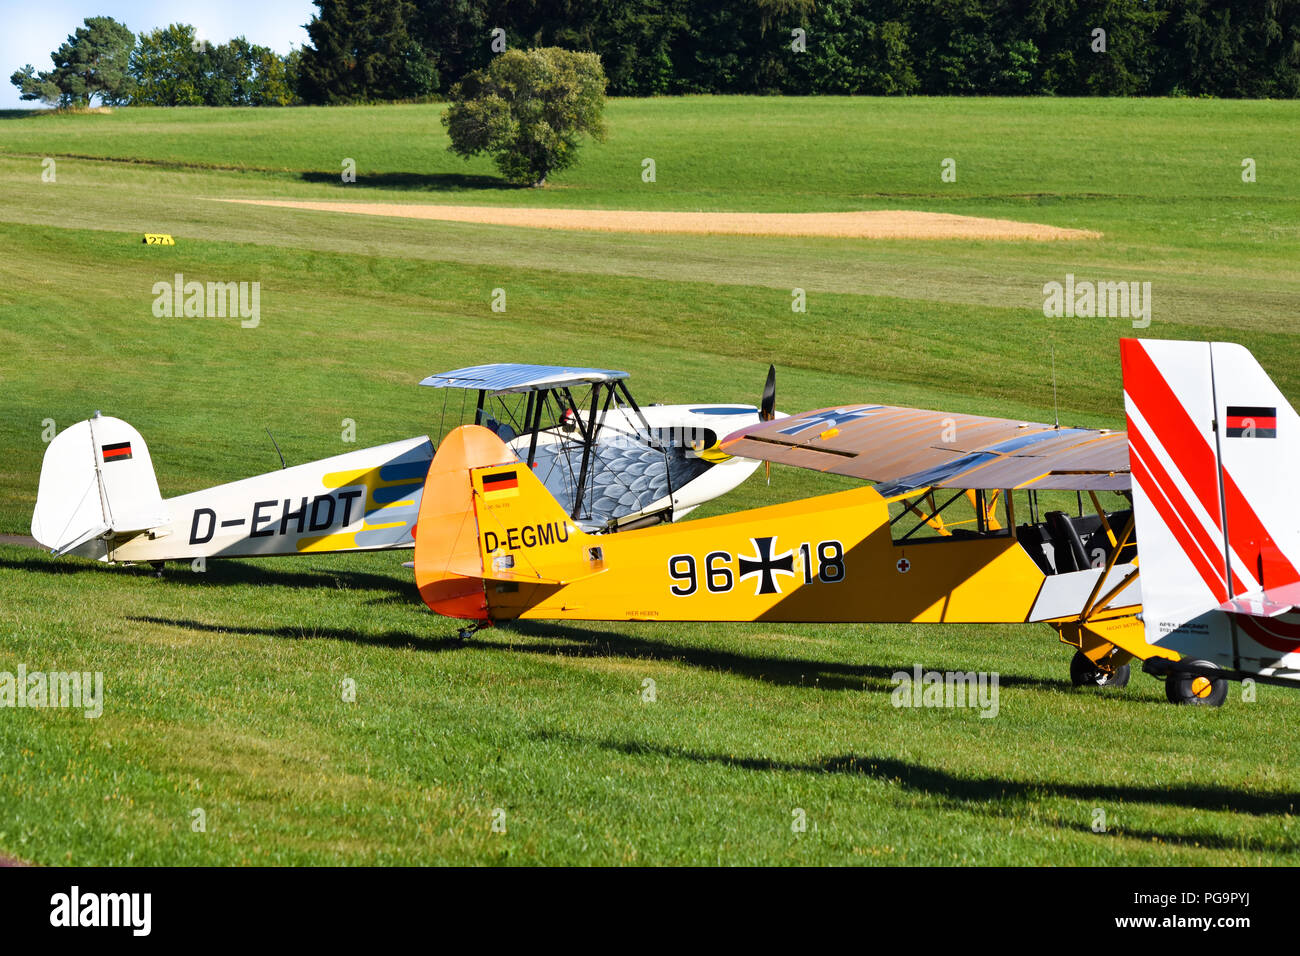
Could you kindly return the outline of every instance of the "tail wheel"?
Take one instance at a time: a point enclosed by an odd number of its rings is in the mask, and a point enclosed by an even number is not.
[[[1222,678],[1211,678],[1200,675],[1182,674],[1175,671],[1166,678],[1165,686],[1167,699],[1172,703],[1199,706],[1219,707],[1224,703],[1228,692],[1228,681]],[[1198,667],[1218,669],[1217,665],[1203,661],[1193,661]]]
[[[1070,663],[1070,674],[1072,685],[1076,687],[1089,686],[1123,687],[1128,684],[1130,675],[1130,666],[1125,664],[1107,671],[1101,668],[1081,652],[1076,652]]]

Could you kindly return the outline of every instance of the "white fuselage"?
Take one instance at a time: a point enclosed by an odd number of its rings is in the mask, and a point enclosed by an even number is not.
[[[409,548],[433,448],[427,436],[350,452],[167,499],[160,499],[145,439],[125,421],[97,418],[98,440],[71,433],[48,450],[33,525],[34,536],[51,550],[107,561],[157,561]],[[741,483],[758,463],[722,455],[713,447],[719,438],[758,419],[752,407],[719,405],[645,407],[645,419],[659,448],[646,442],[643,423],[623,409],[611,409],[603,420],[592,455],[591,488],[599,481],[630,496],[618,500],[600,530],[610,530],[639,519],[672,520]],[[617,470],[628,460],[628,449],[640,449],[662,469],[667,459],[686,480],[671,484],[671,493],[647,495],[642,487]],[[576,426],[560,427],[537,434],[539,457],[567,442],[572,447]],[[131,454],[126,462],[106,461],[99,449],[112,438],[130,446]],[[518,436],[509,444],[523,458],[528,454],[529,436]],[[564,484],[557,473],[558,498],[563,505]]]

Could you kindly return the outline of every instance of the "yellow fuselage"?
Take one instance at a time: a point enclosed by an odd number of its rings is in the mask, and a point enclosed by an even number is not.
[[[439,450],[428,476],[416,536],[416,578],[425,602],[441,614],[484,622],[517,618],[610,620],[847,622],[1017,622],[1062,620],[1081,615],[1102,572],[1089,570],[1048,576],[1007,529],[984,534],[957,533],[921,540],[894,540],[890,502],[870,487],[711,518],[603,535],[586,535],[572,522],[533,474],[488,433],[479,429],[454,431]]]
[[[562,584],[528,584],[525,575],[534,567],[544,575],[548,559],[569,546],[578,532],[570,527],[567,542],[527,545],[541,538],[536,522],[511,520],[511,508],[493,508],[483,530],[485,567],[504,554],[510,555],[522,581],[487,582],[487,600],[493,618],[611,619],[701,621],[877,622],[1028,622],[1045,575],[1011,536],[966,539],[947,538],[900,544],[892,541],[887,502],[871,488],[864,488],[812,499],[686,523],[585,539],[584,547],[601,549],[599,559],[588,558],[597,574]]]

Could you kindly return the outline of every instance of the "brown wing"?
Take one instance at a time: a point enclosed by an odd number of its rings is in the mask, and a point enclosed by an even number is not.
[[[1056,427],[1044,424],[880,405],[858,405],[819,410],[755,425],[727,436],[721,450],[736,456],[781,463],[883,483],[882,493],[892,494],[924,486],[960,489],[991,489],[1127,490],[1130,486],[1127,436],[1124,432]]]

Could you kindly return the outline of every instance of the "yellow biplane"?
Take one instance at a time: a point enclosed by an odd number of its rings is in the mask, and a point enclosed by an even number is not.
[[[1222,448],[1234,411],[1269,412],[1274,436],[1285,430],[1289,451],[1300,421],[1251,357],[1237,345],[1123,341],[1122,350],[1130,434],[870,404],[823,409],[743,428],[721,444],[728,454],[860,478],[874,485],[749,511],[603,536],[585,534],[523,463],[492,432],[469,425],[444,439],[429,471],[418,517],[414,567],[420,594],[431,610],[481,626],[509,619],[675,621],[1046,623],[1076,650],[1070,671],[1074,684],[1124,684],[1134,657],[1165,679],[1172,702],[1221,704],[1230,676],[1294,683],[1300,673],[1300,622],[1287,625],[1292,591],[1300,601],[1300,537],[1294,531],[1230,541],[1215,528],[1212,501],[1193,501],[1171,520],[1166,506],[1190,484],[1226,489],[1233,458],[1257,449]],[[1143,615],[1135,530],[1140,526],[1160,548],[1159,613]],[[1252,644],[1247,624],[1265,618],[1275,628],[1294,626],[1296,639]],[[1175,559],[1197,562],[1219,534],[1218,571],[1190,579]],[[1179,536],[1193,519],[1205,525],[1191,557]],[[1235,476],[1247,487],[1260,467],[1253,457]],[[1215,355],[1237,361],[1231,376],[1215,375]],[[1270,562],[1272,581],[1251,566],[1252,556]]]

